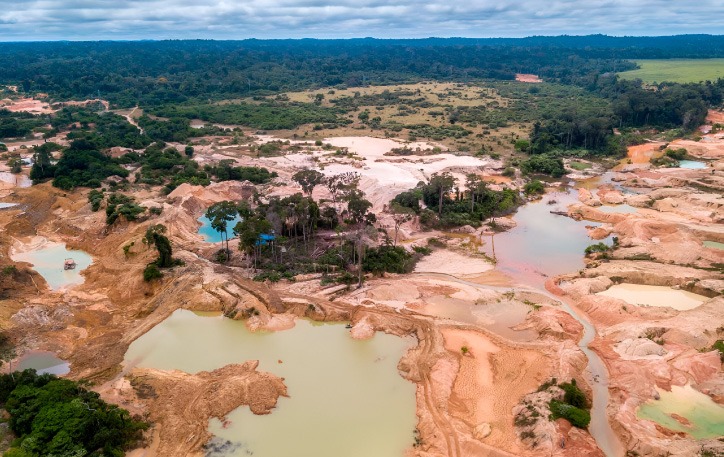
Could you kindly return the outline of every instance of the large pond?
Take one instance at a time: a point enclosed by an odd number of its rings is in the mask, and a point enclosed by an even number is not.
[[[221,234],[217,231],[213,229],[211,225],[211,221],[204,215],[197,219],[202,224],[198,231],[199,234],[203,237],[205,241],[210,242],[222,242]],[[227,231],[229,238],[233,238],[233,228],[237,223],[241,221],[241,217],[237,215],[233,221],[227,222]]]
[[[60,376],[69,373],[70,369],[70,364],[57,357],[54,353],[42,351],[34,351],[26,354],[19,359],[16,366],[12,367],[14,371],[22,371],[28,369],[35,369],[40,374],[48,373]]]
[[[696,308],[709,298],[683,290],[677,290],[669,287],[661,286],[630,284],[623,283],[611,286],[610,288],[597,294],[598,295],[613,297],[623,300],[631,304],[648,306],[669,307],[679,310],[688,310]]]
[[[708,166],[705,162],[690,160],[680,160],[679,163],[679,168],[694,169],[704,169]]]
[[[54,243],[43,243],[36,249],[29,250],[25,252],[15,253],[10,257],[15,261],[19,261],[31,263],[34,270],[38,272],[47,282],[51,290],[55,290],[74,285],[83,283],[84,279],[80,272],[92,264],[92,257],[88,254],[79,250],[68,250],[64,244]],[[64,261],[69,258],[74,259],[77,268],[69,270],[64,270]]]
[[[544,199],[522,206],[513,217],[518,226],[508,231],[495,235],[493,239],[486,237],[485,253],[497,260],[497,268],[524,283],[540,287],[545,282],[545,277],[574,272],[584,267],[584,252],[586,247],[596,242],[589,237],[585,225],[596,225],[586,221],[576,221],[568,217],[552,214],[552,210],[565,212],[568,205],[577,201],[573,190],[570,194],[561,192],[547,194]],[[547,204],[551,200],[555,200],[556,204]],[[493,256],[493,243],[495,251]]]
[[[670,392],[658,389],[660,400],[650,400],[640,406],[636,413],[638,418],[651,420],[673,431],[684,432],[696,439],[703,439],[716,438],[724,436],[724,407],[715,403],[710,397],[694,389],[689,385],[684,386],[673,386]]]
[[[178,310],[167,319],[131,344],[125,358],[127,364],[162,369],[177,369],[192,373],[250,360],[259,360],[259,370],[267,371],[284,378],[291,398],[280,398],[277,408],[270,415],[254,416],[247,407],[240,407],[228,416],[230,423],[226,428],[217,420],[212,420],[210,430],[217,438],[232,441],[233,452],[213,455],[270,457],[287,456],[313,456],[317,457],[360,456],[399,457],[414,443],[413,434],[416,424],[415,385],[399,376],[397,365],[405,350],[415,342],[411,339],[378,333],[371,340],[361,341],[352,339],[343,324],[321,324],[299,319],[294,329],[278,332],[250,332],[243,323],[218,316],[202,316],[186,310]]]

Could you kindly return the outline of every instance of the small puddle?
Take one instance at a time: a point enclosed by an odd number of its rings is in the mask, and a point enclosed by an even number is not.
[[[724,243],[712,241],[704,241],[703,244],[704,247],[716,249],[720,250],[724,250]]]
[[[694,309],[699,306],[709,298],[683,290],[677,290],[669,287],[633,284],[624,283],[611,286],[609,289],[595,294],[598,295],[612,297],[623,300],[633,305],[668,307],[681,311]]]
[[[684,386],[672,386],[671,393],[657,388],[660,396],[660,400],[650,400],[641,405],[637,411],[637,418],[653,421],[671,430],[678,432],[684,432],[696,439],[714,439],[724,436],[724,407],[715,403],[710,397],[694,389],[689,385]]]
[[[7,172],[0,172],[0,182],[3,182],[14,185],[15,187],[26,188],[32,186],[32,180],[28,177],[24,175],[20,174],[15,174]]]
[[[0,202],[0,209],[5,209],[14,207],[19,205],[16,203],[8,203]]]
[[[70,372],[70,364],[60,359],[52,352],[38,351],[34,351],[25,354],[18,360],[17,365],[12,369],[15,371],[22,371],[28,369],[35,369],[40,374],[51,374],[61,376]]]
[[[221,234],[219,232],[212,228],[210,220],[204,215],[197,219],[202,224],[198,231],[198,233],[203,237],[206,242],[222,242]],[[229,239],[233,238],[233,228],[237,223],[241,221],[241,217],[237,215],[234,220],[227,222],[227,232],[229,236]]]
[[[692,169],[705,169],[707,166],[707,164],[703,162],[699,161],[689,160],[680,160],[679,163],[679,168]]]
[[[92,257],[83,251],[77,250],[68,250],[65,245],[61,243],[50,242],[46,241],[40,242],[36,248],[22,252],[15,253],[11,255],[11,260],[18,261],[27,262],[33,265],[33,269],[39,273],[47,282],[51,290],[57,290],[69,286],[80,284],[84,282],[84,277],[79,273],[92,264]],[[64,264],[66,259],[73,259],[76,264],[75,269],[64,270]]]
[[[414,344],[412,338],[400,338],[378,332],[372,339],[364,341],[353,340],[344,325],[297,320],[294,329],[278,332],[250,332],[241,321],[236,321],[219,316],[202,316],[186,310],[177,310],[168,318],[132,343],[125,357],[127,364],[167,370],[176,369],[194,373],[248,360],[259,360],[259,370],[270,372],[285,379],[290,398],[280,398],[277,407],[268,415],[254,416],[247,407],[241,407],[229,414],[226,428],[217,420],[211,420],[210,430],[217,438],[232,442],[228,450],[213,456],[239,456],[254,455],[258,457],[298,456],[337,457],[341,455],[399,457],[414,444],[413,434],[416,424],[415,385],[399,376],[397,365],[404,352]]]
[[[498,302],[482,303],[475,303],[465,300],[440,295],[427,299],[428,304],[421,311],[425,314],[480,326],[513,341],[526,342],[534,341],[538,335],[536,331],[531,329],[515,330],[511,328],[524,322],[528,314],[534,309],[530,306],[514,300],[502,300]]]

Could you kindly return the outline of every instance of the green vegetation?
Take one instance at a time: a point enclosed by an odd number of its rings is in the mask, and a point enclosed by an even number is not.
[[[118,193],[112,193],[107,197],[106,218],[107,225],[111,225],[122,216],[127,221],[133,221],[137,220],[139,215],[143,214],[146,210],[146,208],[137,204],[133,197]]]
[[[159,255],[155,261],[148,264],[143,273],[144,281],[150,282],[155,279],[161,278],[163,275],[160,269],[166,269],[183,263],[172,257],[172,246],[170,240],[164,234],[167,228],[163,225],[159,224],[150,226],[147,230],[143,240],[146,245],[154,245]]]
[[[696,83],[702,81],[715,81],[720,78],[724,78],[724,59],[674,59],[658,60],[654,59],[638,60],[633,61],[641,68],[618,73],[620,78],[628,80],[632,80],[639,79],[648,84],[655,84],[663,82],[688,83]]]
[[[207,209],[205,215],[209,220],[212,228],[220,234],[222,241],[226,240],[226,249],[224,253],[223,260],[227,260],[231,253],[228,246],[228,233],[227,228],[228,222],[232,222],[239,213],[239,209],[235,203],[231,201],[222,201],[214,204]]]
[[[102,181],[111,176],[127,177],[129,172],[108,156],[98,151],[93,143],[85,139],[79,139],[72,142],[69,147],[64,150],[56,165],[52,165],[52,152],[58,150],[59,146],[53,143],[47,143],[35,148],[34,164],[31,169],[30,176],[36,183],[53,177],[53,186],[66,190],[70,190],[79,186],[96,188],[101,186]]]
[[[60,131],[69,129],[68,140],[75,140],[82,139],[94,145],[95,149],[101,150],[117,146],[138,149],[144,148],[150,144],[151,140],[147,134],[141,134],[138,128],[128,122],[124,117],[111,113],[96,113],[87,108],[66,107],[54,114],[51,119],[51,124],[53,128],[52,134]]]
[[[47,123],[47,118],[43,116],[37,116],[30,113],[22,112],[12,112],[6,109],[0,109],[0,140],[11,138],[20,138],[28,136],[36,129],[43,126]]]
[[[98,211],[105,197],[104,192],[100,191],[94,189],[89,192],[88,200],[91,205],[91,210],[94,212]]]
[[[546,174],[556,178],[562,177],[565,173],[565,169],[562,159],[554,157],[548,154],[541,154],[537,155],[534,155],[523,161],[520,167],[524,173],[535,173]]]
[[[169,118],[178,123],[180,118],[189,119],[201,119],[207,122],[242,125],[264,130],[271,130],[292,129],[304,124],[328,124],[328,127],[347,124],[352,121],[338,117],[339,111],[312,104],[296,103],[266,102],[258,104],[239,103],[184,105],[168,106],[155,110],[155,114]]]
[[[517,193],[509,189],[494,191],[488,188],[486,183],[476,175],[472,174],[468,175],[466,182],[467,192],[453,191],[456,187],[456,181],[450,173],[432,174],[427,184],[421,183],[414,189],[399,194],[393,199],[393,203],[401,207],[408,208],[420,216],[420,220],[423,225],[430,228],[439,227],[456,227],[465,225],[480,226],[485,219],[495,215],[502,215],[515,209],[519,202]],[[424,202],[428,209],[421,209],[420,200]]]
[[[603,242],[599,242],[599,243],[591,245],[585,248],[585,254],[588,255],[595,253],[606,253],[609,251],[610,247],[604,243]]]
[[[47,374],[39,375],[33,370],[0,375],[0,403],[10,415],[9,424],[12,431],[18,438],[13,442],[13,446],[5,455],[18,457],[75,456],[122,457],[126,449],[132,448],[141,438],[142,431],[147,428],[147,424],[133,418],[127,411],[104,402],[97,393],[88,390],[78,383]]]
[[[541,181],[537,180],[533,180],[533,181],[526,183],[524,187],[524,193],[527,195],[541,195],[545,193],[545,185]]]
[[[722,363],[724,363],[724,340],[718,340],[712,345],[712,349],[718,351],[721,359]]]
[[[544,383],[538,390],[539,392],[547,390],[551,387],[556,386],[564,391],[563,400],[553,398],[549,404],[552,420],[563,418],[569,421],[573,426],[584,429],[587,428],[590,422],[590,404],[585,395],[577,385],[575,378],[569,383],[563,383],[557,384],[555,378],[554,380]]]

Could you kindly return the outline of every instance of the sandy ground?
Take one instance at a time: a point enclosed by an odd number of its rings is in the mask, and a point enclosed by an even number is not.
[[[44,102],[30,98],[21,98],[14,100],[7,99],[3,100],[0,100],[0,107],[8,110],[12,112],[28,112],[34,114],[47,114],[55,112],[50,106],[50,105]]]
[[[628,157],[633,164],[648,164],[650,159],[656,155],[660,150],[658,149],[666,143],[661,142],[648,142],[643,144],[629,147],[628,150]]]
[[[537,75],[533,74],[516,74],[515,76],[515,80],[520,82],[531,83],[540,83],[544,81]]]
[[[706,119],[707,122],[714,123],[724,124],[724,111],[709,110]]]
[[[484,258],[466,256],[458,253],[446,250],[436,250],[430,255],[424,257],[415,265],[415,272],[424,273],[443,273],[463,278],[478,277],[494,268],[494,265]]]

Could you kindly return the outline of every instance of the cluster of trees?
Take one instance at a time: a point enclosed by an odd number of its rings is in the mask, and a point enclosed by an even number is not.
[[[373,207],[358,187],[360,176],[354,173],[346,173],[327,177],[315,170],[301,170],[292,177],[302,187],[303,192],[282,198],[274,196],[263,202],[256,198],[256,205],[253,209],[248,203],[220,202],[211,206],[206,213],[214,229],[218,231],[226,242],[225,253],[216,257],[224,262],[232,255],[228,248],[228,223],[239,216],[241,220],[231,230],[239,240],[239,249],[244,252],[256,268],[263,270],[256,278],[275,280],[315,270],[337,273],[335,280],[348,283],[362,282],[364,272],[379,274],[386,272],[405,272],[410,271],[417,257],[402,248],[394,246],[390,237],[385,234],[385,240],[377,247],[378,232],[372,225],[377,219],[369,210]],[[317,201],[311,197],[316,186],[325,186],[332,196],[331,200]],[[331,244],[317,236],[319,230],[335,231],[335,240]]]
[[[141,149],[149,145],[152,141],[148,135],[140,132],[138,128],[130,123],[123,117],[113,113],[98,113],[87,108],[71,107],[66,107],[51,116],[52,130],[45,135],[49,138],[62,130],[70,130],[67,136],[69,140],[83,139],[93,144],[99,150],[107,149],[116,146],[137,149]]]
[[[123,165],[141,166],[136,182],[163,186],[166,193],[170,192],[183,182],[198,185],[209,185],[213,177],[216,181],[235,180],[248,180],[256,184],[265,183],[276,177],[276,173],[260,167],[234,167],[230,161],[223,161],[216,165],[207,165],[202,168],[186,154],[182,154],[175,148],[169,147],[163,142],[152,143],[141,153],[131,151],[118,158],[113,158],[99,150],[97,143],[85,138],[72,141],[69,147],[64,149],[55,143],[45,143],[35,148],[34,161],[30,176],[36,183],[52,178],[54,186],[68,190],[78,187],[98,188],[107,177],[118,176],[123,180],[129,176],[129,172]],[[54,164],[53,151],[62,150],[61,158]],[[193,153],[193,148],[187,148],[188,152]]]
[[[553,419],[563,418],[569,421],[573,426],[584,429],[587,428],[590,422],[590,405],[585,395],[577,385],[576,380],[572,379],[570,383],[561,383],[557,386],[564,391],[564,396],[562,400],[558,400],[554,399],[550,401],[549,406]]]
[[[427,183],[419,183],[416,188],[397,195],[390,204],[391,210],[404,217],[407,209],[420,216],[420,222],[424,225],[430,227],[456,227],[466,225],[479,226],[488,218],[508,213],[514,210],[521,201],[516,191],[508,189],[497,191],[490,189],[485,181],[475,174],[468,174],[465,184],[466,191],[461,191],[455,177],[448,172],[433,174]],[[424,210],[420,204],[421,200],[426,205]]]
[[[11,457],[72,456],[83,457],[88,456],[119,457],[140,440],[147,424],[131,417],[128,411],[104,402],[97,393],[88,390],[81,384],[65,379],[61,379],[49,374],[39,375],[33,370],[0,375],[0,403],[10,416],[8,423],[17,440],[13,441],[13,447],[3,455]]]
[[[125,179],[129,174],[128,170],[124,169],[118,162],[102,152],[98,151],[95,144],[84,139],[79,139],[71,142],[70,146],[62,151],[62,156],[54,166],[52,152],[58,146],[51,143],[47,143],[35,149],[34,162],[29,175],[36,183],[53,177],[53,186],[66,190],[69,190],[79,186],[86,187],[100,187],[103,180],[111,176],[118,176]]]
[[[32,133],[34,129],[46,125],[48,121],[47,117],[43,116],[38,116],[25,112],[12,112],[6,109],[0,109],[0,140],[11,138],[17,138],[24,137]]]

